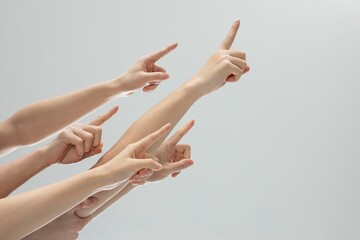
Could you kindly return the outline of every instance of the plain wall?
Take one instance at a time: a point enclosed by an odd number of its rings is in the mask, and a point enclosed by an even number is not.
[[[0,120],[4,120],[21,107],[32,102],[78,89],[117,76],[133,64],[137,58],[161,48],[172,42],[178,42],[180,47],[160,62],[171,75],[171,79],[165,82],[154,92],[147,94],[139,92],[128,98],[121,98],[102,107],[82,120],[86,122],[116,104],[120,105],[119,113],[103,127],[105,150],[110,148],[133,121],[195,73],[216,49],[235,19],[240,18],[241,26],[233,48],[246,51],[251,71],[238,82],[230,84],[202,99],[191,108],[177,127],[194,117],[196,125],[183,141],[191,145],[195,165],[177,177],[136,189],[87,226],[80,235],[80,239],[173,239],[244,239],[248,240],[293,239],[360,239],[360,175],[360,116],[359,112],[360,2],[356,0],[248,1],[231,0],[209,1],[118,1],[112,0],[64,1],[8,1],[0,0]],[[97,161],[96,157],[76,165],[51,167],[32,179],[16,192],[21,192],[61,180],[87,169]],[[2,158],[1,163],[7,162],[35,149],[41,144],[20,149]]]

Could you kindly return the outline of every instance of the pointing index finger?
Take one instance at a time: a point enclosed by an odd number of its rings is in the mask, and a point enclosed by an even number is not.
[[[194,120],[191,120],[187,123],[179,130],[167,140],[167,142],[173,145],[176,145],[181,139],[193,126],[195,122]]]
[[[157,61],[176,48],[178,44],[176,43],[174,43],[158,51],[153,53],[146,56],[145,59],[149,60],[153,62],[155,62]]]
[[[97,117],[97,118],[93,120],[89,123],[90,125],[99,126],[106,122],[108,120],[117,112],[119,107],[117,106],[115,106],[106,113]]]
[[[170,128],[170,124],[167,124],[165,125],[156,131],[148,135],[134,144],[136,149],[137,154],[138,153],[141,153],[145,151],[149,148],[162,136],[167,132],[168,132]]]
[[[240,20],[236,20],[233,24],[230,30],[220,46],[220,49],[225,50],[229,50],[235,38],[240,25]]]

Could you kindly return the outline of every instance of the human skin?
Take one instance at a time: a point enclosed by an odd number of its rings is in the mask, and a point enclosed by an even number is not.
[[[157,61],[176,48],[177,44],[171,44],[165,48],[156,52],[140,58],[128,71],[113,79],[96,84],[86,88],[59,96],[37,102],[24,107],[8,118],[0,123],[0,156],[5,154],[21,146],[32,144],[37,142],[62,129],[76,120],[117,96],[130,94],[139,88],[143,88],[143,91],[147,92],[155,89],[161,81],[168,79],[169,77],[164,68],[156,64]]]
[[[157,161],[146,155],[147,150],[163,135],[167,133],[170,128],[170,123],[166,125],[142,139],[134,143],[130,144],[120,153],[107,163],[99,167],[74,176],[63,181],[10,197],[0,199],[0,239],[19,239],[26,236],[40,228],[71,209],[78,204],[97,192],[111,189],[126,181],[140,170],[149,168],[153,171],[158,171],[163,167]],[[36,212],[36,217],[33,216]]]
[[[169,122],[173,128],[192,105],[202,97],[223,86],[227,83],[238,81],[242,75],[251,69],[247,65],[245,52],[234,50],[230,50],[240,25],[240,21],[236,20],[218,49],[208,60],[204,66],[189,80],[153,107],[132,124],[113,147],[100,159],[94,167],[100,166],[112,159],[112,157],[126,147],[127,144],[142,138],[162,125]],[[112,198],[116,197],[121,191],[126,186],[126,182],[118,187],[108,192],[102,192],[93,196],[97,198],[97,203],[91,208],[83,209],[76,212],[79,217],[86,217],[94,213],[95,211]],[[166,137],[164,134],[148,151],[148,153],[154,155]],[[157,178],[157,175],[162,175],[162,171],[158,171],[151,176],[149,180]]]
[[[85,159],[96,154],[101,153],[103,144],[101,140],[102,131],[100,125],[104,123],[114,115],[119,108],[116,106],[106,113],[99,116],[88,124],[73,124],[62,132],[52,141],[48,144],[33,152],[15,160],[2,165],[0,165],[0,179],[2,186],[0,189],[0,198],[3,198],[7,196],[32,177],[41,171],[54,164],[71,164]]]
[[[96,198],[89,198],[84,201],[72,209],[52,221],[45,226],[39,229],[25,237],[21,239],[24,240],[75,240],[79,238],[79,233],[93,218],[90,216],[86,218],[80,218],[74,214],[75,211],[81,209],[90,207],[96,202]]]
[[[227,83],[238,81],[242,75],[251,69],[247,66],[246,59],[246,53],[239,51],[229,50],[234,40],[240,24],[238,20],[234,22],[231,29],[220,46],[217,50],[195,76],[185,83],[163,100],[152,108],[136,121],[123,135],[118,141],[113,148],[108,151],[98,162],[93,168],[97,167],[107,162],[130,142],[139,139],[164,123],[170,122],[174,127],[190,107],[198,100],[202,97],[223,86]],[[176,140],[168,141],[161,145],[166,137],[165,133],[147,152],[156,156],[164,167],[159,171],[154,172],[147,169],[143,169],[133,176],[132,181],[125,181],[117,187],[109,191],[103,191],[93,196],[97,198],[97,202],[92,207],[76,211],[76,214],[82,217],[92,216],[93,218],[100,214],[114,203],[139,185],[148,182],[161,180],[169,175],[176,176],[181,170],[191,166],[193,162],[190,158],[190,147],[184,147],[188,149],[185,152],[183,147],[177,143],[186,132],[191,128],[193,123],[189,122],[171,138]],[[173,156],[175,151],[176,160],[170,161],[163,156],[167,154],[162,149],[170,149],[167,156]],[[182,157],[179,153],[185,153]],[[44,226],[45,231],[47,226]],[[48,233],[51,234],[51,229]]]

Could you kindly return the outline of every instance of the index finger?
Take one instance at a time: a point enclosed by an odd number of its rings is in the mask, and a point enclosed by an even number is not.
[[[155,62],[157,61],[176,48],[178,44],[176,43],[174,43],[158,51],[153,53],[146,56],[145,59]]]
[[[225,50],[229,50],[235,38],[240,25],[240,20],[236,20],[233,24],[230,30],[220,46],[220,49]]]
[[[175,145],[180,141],[183,136],[185,136],[188,131],[192,128],[195,122],[194,120],[191,120],[187,123],[180,129],[170,137],[167,141],[167,143],[170,143],[171,145]]]
[[[148,135],[134,144],[135,148],[137,153],[141,153],[146,151],[149,148],[162,136],[169,131],[170,127],[170,123],[168,123],[156,131]]]
[[[108,120],[117,112],[119,107],[117,106],[115,106],[106,113],[97,117],[97,118],[93,120],[89,123],[90,125],[99,126],[106,122]]]

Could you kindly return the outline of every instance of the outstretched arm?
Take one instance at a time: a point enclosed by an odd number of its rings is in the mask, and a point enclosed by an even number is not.
[[[200,70],[197,74],[160,102],[153,107],[136,121],[123,135],[119,140],[98,162],[94,167],[99,166],[109,161],[115,155],[123,149],[130,143],[139,139],[153,131],[168,122],[174,127],[187,111],[197,100],[222,86],[228,82],[233,82],[239,80],[242,74],[246,73],[249,69],[245,60],[245,53],[240,51],[230,49],[240,25],[238,20],[233,24],[231,29],[218,49],[209,59],[205,65]],[[98,208],[112,197],[119,193],[125,185],[123,185],[110,192],[106,192],[95,195],[97,202],[94,207],[77,211],[77,214],[82,217],[86,217],[93,213]],[[149,154],[154,154],[166,137],[164,134],[149,150]]]
[[[0,239],[18,239],[27,235],[41,227],[75,206],[93,194],[104,189],[111,189],[126,181],[139,170],[144,168],[148,168],[157,171],[163,167],[153,159],[146,156],[145,153],[150,146],[169,130],[170,125],[168,124],[163,127],[135,143],[129,145],[111,161],[102,166],[77,175],[66,180],[21,194],[0,199]],[[34,212],[37,214],[34,219]]]
[[[104,123],[116,113],[119,107],[114,107],[105,114],[98,117],[87,125],[79,124],[74,124],[59,134],[53,141],[41,148],[25,156],[0,166],[0,180],[1,184],[0,193],[0,198],[6,197],[29,179],[41,171],[49,166],[57,163],[64,164],[69,164],[74,163],[101,152],[103,144],[101,142],[101,130],[100,125]]]
[[[115,96],[122,94],[128,94],[133,92],[137,89],[142,87],[144,91],[150,91],[156,88],[160,81],[167,79],[169,76],[164,69],[156,64],[157,61],[171,51],[176,48],[177,44],[173,44],[159,51],[139,59],[136,64],[123,74],[116,78],[73,92],[34,103],[21,109],[9,118],[0,123],[0,156],[10,151],[19,146],[31,144],[37,142],[53,133],[58,131],[111,99]]]

